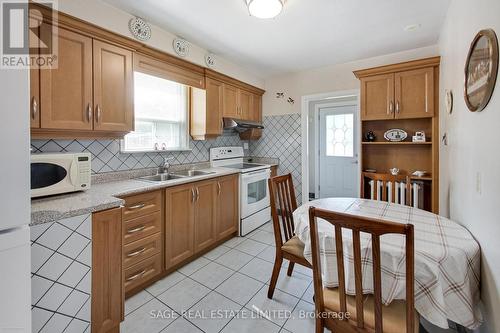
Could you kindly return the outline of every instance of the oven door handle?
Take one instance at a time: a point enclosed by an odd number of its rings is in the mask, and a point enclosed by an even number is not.
[[[242,174],[241,177],[245,180],[255,178],[259,176],[265,176],[269,177],[271,173],[270,169],[265,169],[263,170],[258,170],[253,172],[247,173]]]

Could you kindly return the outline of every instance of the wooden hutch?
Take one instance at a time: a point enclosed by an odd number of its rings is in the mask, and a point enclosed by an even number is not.
[[[423,208],[437,214],[439,207],[439,73],[440,57],[434,57],[425,59],[356,71],[354,73],[361,83],[361,124],[362,146],[360,159],[363,172],[371,169],[379,173],[389,173],[390,168],[400,168],[400,174],[410,174],[412,181],[419,182],[423,187]],[[390,129],[402,129],[408,133],[408,137],[402,142],[390,142],[384,139],[384,133]],[[416,143],[412,142],[412,136],[418,131],[425,131],[426,141]],[[369,130],[374,132],[376,139],[372,142],[368,142],[365,137]],[[416,170],[427,171],[426,175],[422,177],[411,176]],[[371,193],[367,181],[361,193]],[[364,172],[362,176],[361,184],[363,184]]]

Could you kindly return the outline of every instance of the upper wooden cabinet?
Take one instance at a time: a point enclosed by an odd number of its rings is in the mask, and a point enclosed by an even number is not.
[[[93,102],[92,69],[92,39],[62,28],[58,28],[56,37],[58,41],[58,67],[54,69],[41,69],[39,87],[34,86],[35,82],[31,82],[32,92],[39,88],[41,97],[39,106],[41,123],[41,129],[93,130],[93,116],[92,112]],[[51,27],[47,25],[42,25],[42,33],[52,33]]]
[[[395,118],[405,119],[406,118],[413,118],[434,117],[434,68],[430,67],[431,68],[425,68],[395,73]]]
[[[34,137],[47,131],[53,135],[78,136],[83,133],[98,136],[102,133],[125,133],[134,130],[132,51],[85,36],[63,28],[59,27],[55,37],[58,41],[58,66],[54,69],[31,70],[30,79],[31,99],[31,121]],[[41,33],[52,33],[51,25],[43,24],[41,28]]]
[[[238,94],[239,114],[240,119],[249,120],[253,119],[253,94],[247,91],[240,89],[239,88]]]
[[[435,105],[436,93],[435,88],[438,75],[436,69],[439,65],[439,58],[430,58],[417,61],[358,71],[354,72],[361,82],[361,120],[368,120],[404,119],[419,118],[430,118],[435,116]]]
[[[128,50],[106,43],[95,40],[93,42],[93,70],[94,78],[93,83],[95,116],[94,119],[94,129],[99,131],[122,132],[128,132],[134,130],[133,95],[133,83],[132,52]]]
[[[235,118],[240,119],[239,93],[239,89],[236,87],[228,84],[224,84],[223,97],[223,117]]]
[[[394,74],[383,74],[369,77],[361,78],[361,118],[364,120],[386,119],[393,118],[394,100]]]

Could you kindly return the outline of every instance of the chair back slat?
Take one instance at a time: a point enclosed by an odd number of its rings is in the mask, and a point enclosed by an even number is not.
[[[289,174],[270,178],[268,182],[270,197],[270,201],[275,234],[276,246],[280,248],[283,244],[294,236],[294,228],[293,213],[297,207],[294,188],[291,174]]]
[[[321,313],[326,311],[324,305],[320,254],[317,226],[317,219],[324,219],[334,227],[335,233],[337,268],[339,276],[339,299],[341,312],[346,312],[346,287],[344,262],[343,257],[344,253],[342,229],[352,230],[353,240],[356,312],[356,322],[351,322],[347,319],[333,319],[339,321],[346,321],[357,333],[366,332],[383,333],[383,321],[382,288],[380,236],[387,234],[399,234],[405,236],[406,272],[406,333],[413,333],[415,324],[414,311],[414,230],[413,225],[396,223],[369,218],[359,217],[341,213],[336,213],[321,209],[310,207],[309,214],[310,225],[313,274],[315,293],[315,303],[316,311]],[[373,283],[374,289],[374,330],[366,326],[364,321],[363,302],[361,245],[360,232],[371,234]]]
[[[405,193],[406,191],[405,202],[400,204],[411,205],[412,201],[411,196],[411,180],[410,176],[402,175],[382,174],[365,172],[363,174],[363,184],[362,189],[364,189],[366,179],[373,181],[373,185],[374,192],[373,199],[383,201],[389,201],[387,187],[390,182],[392,196],[390,201],[395,203],[398,191],[397,190],[396,183],[400,183],[402,182],[406,184]],[[380,197],[378,195],[378,184],[382,184],[382,189]]]
[[[380,235],[372,235],[372,257],[373,265],[372,272],[373,270],[374,300],[375,324],[375,333],[383,333],[382,312],[382,291],[381,272]]]
[[[356,306],[356,312],[357,324],[358,328],[364,328],[364,318],[363,299],[362,274],[361,249],[360,234],[359,230],[352,230],[353,238],[354,267],[355,276]]]
[[[339,289],[340,308],[342,313],[347,313],[346,292],[345,277],[343,249],[342,230],[341,226],[335,226],[335,234],[336,252],[337,260],[338,276],[339,284],[338,291]]]

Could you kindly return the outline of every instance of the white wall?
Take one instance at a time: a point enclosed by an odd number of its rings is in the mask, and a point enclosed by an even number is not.
[[[441,89],[441,133],[448,132],[449,146],[441,148],[440,199],[440,212],[467,227],[481,245],[482,253],[482,298],[485,308],[485,322],[480,332],[500,332],[500,248],[499,244],[500,224],[499,204],[500,200],[500,161],[498,132],[500,125],[500,85],[497,80],[496,89],[490,103],[482,113],[469,113],[463,98],[464,65],[471,41],[479,30],[492,27],[500,36],[500,0],[455,0],[450,3],[449,12],[441,33],[439,48],[442,58],[440,91]],[[450,115],[444,114],[444,89],[452,89],[454,94],[454,112]],[[478,192],[476,183],[478,175],[480,179]]]
[[[68,14],[97,25],[114,32],[128,37],[132,37],[128,28],[128,23],[132,15],[98,0],[58,0],[59,10]],[[220,57],[217,57],[216,65],[213,69],[220,72],[261,88],[264,86],[264,81],[247,70]],[[172,41],[177,36],[156,26],[152,25],[152,37],[146,44],[164,52],[175,55],[172,46]],[[205,67],[205,63],[204,56],[208,51],[191,43],[190,52],[186,60]],[[36,0],[39,3],[44,1]]]
[[[430,57],[438,55],[437,45],[428,47],[421,48],[352,62],[338,65],[323,67],[266,79],[265,86],[266,93],[263,98],[263,115],[277,115],[295,113],[300,113],[301,103],[301,97],[306,95],[356,89],[359,89],[359,80],[354,76],[353,71],[367,68]],[[284,92],[286,97],[283,99],[276,99],[276,92]],[[285,101],[288,97],[292,97],[295,101],[294,106]]]

